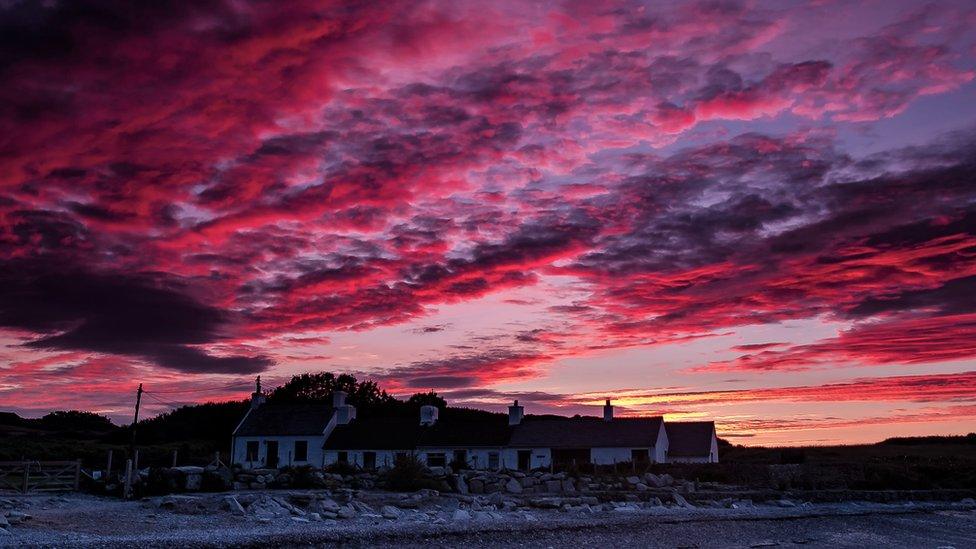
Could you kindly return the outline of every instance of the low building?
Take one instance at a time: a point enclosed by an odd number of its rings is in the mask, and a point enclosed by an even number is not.
[[[356,417],[356,408],[345,403],[346,394],[340,391],[334,392],[332,405],[319,403],[281,404],[268,404],[260,388],[260,377],[255,391],[252,395],[250,408],[234,431],[232,436],[231,463],[238,464],[247,469],[258,468],[278,468],[288,466],[309,465],[319,467],[324,466],[323,445],[336,426],[347,423]]]
[[[613,418],[613,407],[608,399],[604,405],[604,418],[529,418],[514,426],[508,445],[509,461],[521,470],[589,464],[598,465],[613,465],[619,463],[647,464],[665,462],[669,444],[662,417]]]
[[[717,463],[719,459],[716,431],[714,422],[710,421],[700,422],[667,422],[665,426],[670,444],[667,454],[667,461],[673,463]]]
[[[399,456],[412,455],[431,467],[444,466],[482,470],[559,468],[583,465],[610,466],[621,463],[645,464],[675,462],[713,463],[718,461],[714,422],[665,423],[661,417],[615,418],[610,400],[606,401],[603,418],[581,417],[526,417],[517,400],[509,409],[508,418],[500,416],[476,420],[441,420],[436,406],[421,406],[419,418],[356,418],[356,409],[345,403],[345,393],[335,392],[332,406],[321,404],[266,404],[259,388],[252,397],[252,407],[234,433],[232,461],[246,468],[279,467],[294,465],[326,466],[340,464],[366,469],[393,467]]]

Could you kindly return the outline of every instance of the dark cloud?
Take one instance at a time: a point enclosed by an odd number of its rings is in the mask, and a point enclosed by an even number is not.
[[[0,326],[46,335],[26,343],[30,348],[76,350],[137,357],[174,370],[190,373],[248,374],[262,371],[273,364],[269,358],[239,356],[221,357],[208,354],[194,346],[215,343],[223,338],[222,330],[228,322],[226,313],[204,305],[191,298],[164,277],[94,273],[52,260],[7,261],[0,264]]]

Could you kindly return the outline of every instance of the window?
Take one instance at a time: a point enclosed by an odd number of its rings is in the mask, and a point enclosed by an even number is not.
[[[490,452],[488,455],[488,470],[495,470],[499,469],[499,452]]]
[[[446,465],[445,453],[427,453],[427,465],[431,467],[442,467]]]
[[[308,441],[304,440],[295,441],[294,450],[294,461],[307,461],[308,453]]]
[[[649,461],[649,454],[647,449],[631,449],[631,461],[636,464],[644,463]]]
[[[337,453],[337,462],[340,463],[344,464],[348,463],[348,453],[344,451],[341,451]]]
[[[452,466],[456,468],[468,468],[467,450],[454,450],[453,455],[453,461]]]
[[[376,468],[376,452],[368,451],[363,453],[363,467],[366,469],[371,470]]]
[[[252,462],[258,460],[259,446],[259,441],[247,441],[246,446],[246,454],[245,461]]]

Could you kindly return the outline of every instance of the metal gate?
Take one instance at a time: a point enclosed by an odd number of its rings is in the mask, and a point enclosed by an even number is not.
[[[80,481],[81,467],[80,460],[76,461],[14,461],[0,462],[0,491],[10,490],[22,493],[78,490]]]

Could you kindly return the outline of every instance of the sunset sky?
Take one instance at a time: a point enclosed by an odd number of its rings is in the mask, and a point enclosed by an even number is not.
[[[665,415],[667,419],[715,419],[720,435],[740,444],[818,444],[874,441],[895,435],[957,434],[976,430],[976,7],[972,1],[533,2],[525,1],[181,1],[0,0],[0,409],[34,417],[55,409],[84,409],[129,422],[137,383],[145,384],[144,413],[152,415],[184,403],[246,397],[259,373],[267,388],[303,371],[347,372],[376,381],[396,396],[434,389],[455,405],[500,410],[517,397],[530,413],[597,414],[604,398],[614,398],[618,415]]]

